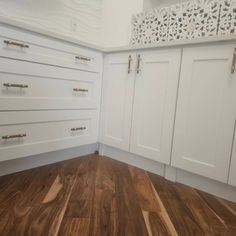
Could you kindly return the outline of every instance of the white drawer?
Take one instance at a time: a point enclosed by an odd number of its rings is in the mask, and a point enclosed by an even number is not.
[[[43,153],[57,150],[64,149],[87,144],[96,143],[98,134],[98,111],[30,111],[28,112],[0,112],[1,119],[0,124],[0,161],[8,160]]]
[[[100,72],[102,67],[102,54],[88,49],[81,48],[72,44],[62,42],[58,40],[49,38],[32,33],[0,25],[0,56],[3,57],[13,58],[21,60],[32,61],[40,63],[53,65],[96,72]]]
[[[101,79],[99,74],[94,73],[51,66],[8,59],[0,58],[0,110],[30,110],[53,109],[95,109],[100,105]]]

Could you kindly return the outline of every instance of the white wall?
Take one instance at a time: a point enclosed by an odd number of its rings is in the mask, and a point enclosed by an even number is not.
[[[142,12],[143,8],[143,0],[103,0],[103,4],[102,9],[103,9],[102,18],[102,42],[103,46],[108,47],[117,47],[121,46],[128,45],[130,41],[131,31],[131,21],[132,15],[138,13]]]
[[[78,39],[92,43],[100,43],[101,40],[100,35],[101,31],[102,5],[102,0],[0,0],[0,15],[36,26],[44,28],[78,38]]]
[[[143,0],[143,10],[146,11],[151,10],[149,9],[155,8],[161,6],[167,6],[169,5],[178,3],[187,1],[189,0]]]

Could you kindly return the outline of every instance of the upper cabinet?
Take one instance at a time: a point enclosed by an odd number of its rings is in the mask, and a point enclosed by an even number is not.
[[[104,72],[102,96],[101,119],[101,128],[100,141],[105,144],[122,149],[128,151],[129,149],[129,144],[131,124],[132,112],[133,98],[135,77],[134,68],[135,58],[135,54],[129,54],[126,53],[122,54],[113,54],[105,56],[104,65]]]
[[[224,182],[227,182],[232,148],[232,142],[234,133],[236,110],[236,77],[234,74],[234,52],[234,46],[226,46],[222,45],[218,46],[187,48],[183,50],[183,55],[178,98],[173,148],[172,165],[179,168],[198,174]]]
[[[138,54],[137,73],[136,78],[134,102],[130,152],[149,158],[163,163],[170,164],[172,138],[174,122],[175,108],[179,74],[181,51],[180,49],[175,49],[171,50],[160,50],[148,51]]]

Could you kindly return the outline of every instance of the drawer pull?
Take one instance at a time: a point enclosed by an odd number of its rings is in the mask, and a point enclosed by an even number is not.
[[[88,89],[84,89],[74,88],[73,91],[78,92],[88,92]]]
[[[26,137],[26,134],[17,134],[15,135],[10,135],[2,136],[2,139],[6,140],[10,139],[21,138]]]
[[[88,62],[92,61],[90,60],[92,59],[87,57],[81,56],[75,56],[76,59],[81,60]]]
[[[139,53],[138,57],[137,68],[137,73],[138,75],[141,71],[140,66],[141,59],[141,55]]]
[[[4,42],[6,45],[10,45],[17,46],[23,48],[29,48],[29,45],[25,44],[12,41],[6,40],[4,40]]]
[[[30,86],[22,84],[18,84],[4,83],[3,85],[4,87],[8,87],[9,89],[9,87],[20,88],[27,88]]]
[[[76,128],[71,128],[71,131],[79,131],[86,130],[86,127],[80,127]]]

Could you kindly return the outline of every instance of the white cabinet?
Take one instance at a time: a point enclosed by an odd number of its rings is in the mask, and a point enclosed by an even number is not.
[[[179,168],[223,182],[227,182],[231,155],[232,143],[234,133],[236,102],[236,76],[230,73],[231,69],[232,59],[234,47],[229,45],[227,46],[216,46],[187,48],[183,50],[183,55],[177,109],[173,148],[172,165]]]
[[[173,50],[157,50],[140,53],[140,71],[136,77],[134,102],[131,141],[130,152],[149,158],[163,163],[170,164],[172,137],[173,132],[175,109],[179,74],[181,50],[179,49],[175,49]]]
[[[0,129],[0,162],[2,161],[19,158],[42,153],[64,149],[97,142],[98,126],[98,113],[94,110],[58,110],[56,111],[21,111],[1,112]]]
[[[231,185],[235,186],[236,188],[236,133],[234,133],[234,139],[232,153],[232,157],[230,169],[229,179],[228,183]],[[236,124],[236,119],[235,121],[235,126]],[[236,130],[236,125],[235,127],[235,132]],[[236,114],[235,112],[235,116],[236,118]]]
[[[101,129],[100,142],[115,147],[125,150],[129,151],[129,145],[131,125],[132,111],[133,99],[135,76],[134,68],[135,58],[135,54],[129,54],[125,53],[123,54],[113,54],[105,56],[104,65],[104,72],[102,96],[103,98],[102,102],[101,115]],[[130,65],[130,72],[129,70]]]
[[[103,100],[101,122],[101,136],[100,141],[104,144],[128,151],[163,163],[170,163],[171,149],[176,99],[180,64],[181,49],[174,49],[172,50],[154,50],[132,54],[115,54],[107,56],[105,59],[103,89]],[[128,74],[129,62],[129,55],[131,56],[130,66],[131,70]]]

